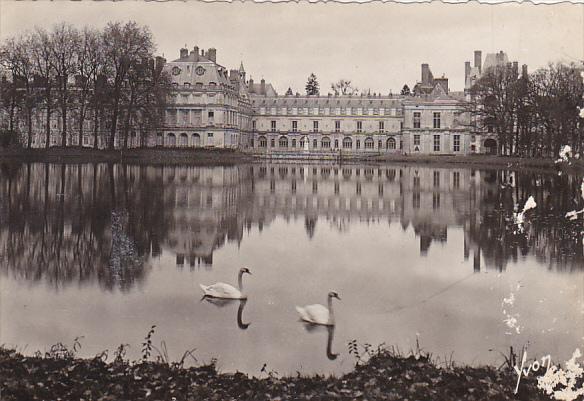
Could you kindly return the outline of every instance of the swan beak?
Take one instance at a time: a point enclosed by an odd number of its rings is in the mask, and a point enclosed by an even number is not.
[[[246,272],[250,275],[251,275],[253,274],[249,271]]]
[[[339,300],[341,300],[340,296],[338,295],[334,296]]]

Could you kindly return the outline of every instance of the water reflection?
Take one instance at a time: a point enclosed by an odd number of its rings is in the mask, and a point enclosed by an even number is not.
[[[336,360],[339,354],[333,352],[332,347],[333,349],[333,343],[335,330],[336,326],[332,325],[327,326],[310,324],[306,322],[304,325],[307,332],[313,334],[319,334],[325,332],[327,333],[326,346],[326,355],[329,361]]]
[[[261,231],[278,217],[303,220],[307,238],[312,238],[323,223],[343,233],[350,231],[353,221],[374,224],[400,224],[403,230],[412,227],[418,238],[420,256],[426,256],[432,244],[448,242],[448,227],[462,227],[464,232],[464,259],[473,258],[475,272],[484,269],[505,270],[509,263],[531,254],[549,269],[567,271],[583,268],[582,232],[564,218],[565,212],[574,209],[581,200],[578,195],[579,177],[531,172],[481,171],[465,168],[438,168],[414,166],[353,166],[281,164],[210,167],[134,166],[114,164],[21,164],[1,163],[0,169],[0,258],[3,272],[31,282],[46,281],[56,288],[71,283],[98,283],[102,288],[128,290],[147,278],[152,258],[158,258],[164,253],[174,255],[178,269],[212,269],[213,253],[227,242],[243,243],[246,231],[256,227]],[[525,201],[532,194],[538,203],[524,235],[514,235],[508,226],[515,205]]]
[[[203,296],[201,300],[213,305],[218,308],[223,308],[230,305],[238,304],[238,308],[236,317],[238,329],[245,330],[252,324],[250,323],[243,323],[243,311],[247,302],[247,299],[243,299],[239,300],[234,299],[216,298],[207,296]]]

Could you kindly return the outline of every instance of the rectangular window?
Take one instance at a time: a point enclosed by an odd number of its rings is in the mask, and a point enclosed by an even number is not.
[[[340,132],[341,122],[337,120],[336,122],[335,120],[335,132]]]
[[[414,112],[413,115],[413,128],[420,128],[421,126],[421,113],[419,112]]]
[[[419,134],[415,134],[414,137],[414,141],[413,139],[414,145],[415,146],[419,146],[420,144],[420,136]]]
[[[453,185],[455,189],[459,189],[460,185],[460,172],[455,171],[454,173],[453,171]]]
[[[296,120],[292,121],[292,132],[297,132],[298,130],[298,121],[294,121]]]
[[[433,128],[438,129],[441,127],[441,121],[440,112],[434,112],[433,115]]]
[[[379,132],[382,133],[385,131],[384,121],[379,121]]]
[[[277,121],[273,120],[271,122],[271,131],[274,132],[276,131],[276,122]]]
[[[213,133],[208,133],[208,138],[213,138]]]
[[[313,121],[313,132],[318,132],[319,128],[319,122],[317,121]]]
[[[209,111],[208,114],[208,118],[214,118],[214,113],[213,111]]]
[[[413,192],[412,197],[412,205],[414,209],[419,209],[420,207],[421,202],[420,201],[420,192]]]
[[[439,152],[440,150],[440,135],[434,135],[433,140],[433,149],[435,152]]]
[[[453,137],[453,151],[455,152],[459,152],[460,150],[460,135],[456,134]]]
[[[362,121],[357,121],[357,132],[360,132],[358,133],[362,132]]]
[[[252,128],[255,132],[256,128],[256,120],[253,120],[252,123]]]
[[[440,209],[440,193],[433,193],[433,209]]]
[[[440,172],[438,171],[434,171],[433,174],[433,186],[435,187],[439,187],[440,185]]]

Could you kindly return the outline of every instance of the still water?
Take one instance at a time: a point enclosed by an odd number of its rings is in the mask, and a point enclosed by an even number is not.
[[[111,164],[5,164],[0,165],[0,341],[26,352],[45,351],[58,342],[72,344],[74,338],[82,335],[80,356],[91,356],[129,343],[128,357],[140,358],[140,345],[151,325],[157,325],[153,343],[158,347],[163,339],[171,359],[179,359],[185,350],[194,349],[200,363],[217,357],[219,369],[260,375],[261,368],[282,374],[300,372],[340,373],[351,369],[355,361],[346,344],[354,338],[360,344],[389,344],[407,352],[417,343],[435,356],[475,365],[504,362],[499,352],[528,345],[530,358],[549,354],[554,361],[565,361],[584,340],[584,263],[581,222],[566,222],[565,213],[583,205],[579,190],[582,177],[525,171],[480,170],[409,165],[368,166],[360,165],[262,164],[210,167],[138,166]],[[336,290],[343,300],[334,302],[336,329],[308,328],[299,321],[294,306],[325,302],[328,291]],[[211,303],[202,299],[200,285],[221,281],[237,284],[237,271],[246,265],[254,275],[244,277],[244,290],[249,294],[248,302]],[[539,206],[529,213],[524,233],[516,234],[510,217],[516,204],[522,204],[532,194]]]

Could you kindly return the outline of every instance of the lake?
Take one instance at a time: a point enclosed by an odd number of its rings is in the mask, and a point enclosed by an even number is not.
[[[152,325],[157,325],[152,342],[163,353],[163,340],[170,359],[180,359],[184,351],[192,349],[200,364],[216,358],[220,370],[253,374],[340,373],[350,370],[356,361],[346,347],[349,341],[376,346],[383,343],[407,353],[418,345],[438,358],[476,365],[502,363],[510,345],[517,350],[528,345],[530,359],[550,354],[553,361],[566,361],[584,340],[584,263],[581,221],[568,222],[564,213],[582,207],[581,177],[552,172],[492,170],[424,165],[253,164],[211,167],[97,164],[0,163],[0,342],[30,354],[59,342],[72,346],[74,338],[81,337],[80,356],[91,357],[107,349],[111,358],[118,344],[128,344],[127,357],[140,359],[141,343]],[[336,322],[334,330],[307,327],[299,321],[295,306],[326,302],[330,290],[338,291],[341,301],[333,300]],[[208,302],[198,285],[222,281],[234,284],[242,266],[253,272],[242,279],[248,302]],[[522,233],[511,218],[516,205],[522,206],[530,195],[539,205],[528,213]]]

